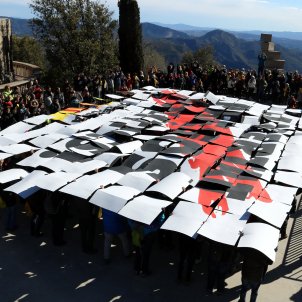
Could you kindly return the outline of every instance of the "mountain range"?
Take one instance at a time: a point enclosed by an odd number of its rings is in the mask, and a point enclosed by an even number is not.
[[[221,30],[206,30],[202,36],[193,36],[186,32],[178,31],[169,28],[156,25],[152,23],[142,23],[144,39],[152,43],[153,47],[161,54],[165,57],[166,61],[170,62],[180,62],[184,52],[196,50],[207,45],[212,45],[214,50],[214,58],[220,63],[225,65],[230,68],[257,68],[257,57],[260,51],[260,35],[254,35],[253,40],[250,34],[242,33],[236,34]],[[302,62],[299,61],[302,57],[302,40],[295,40],[284,38],[279,38],[279,45],[277,42],[275,49],[281,51],[281,57],[286,60],[286,70],[302,70]],[[274,43],[277,40],[273,37]],[[246,35],[249,35],[247,39]]]
[[[157,22],[150,22],[153,24],[164,27],[179,31],[186,32],[190,35],[192,35],[193,31],[195,36],[196,35],[200,36],[207,32],[220,28],[204,27],[200,27],[183,24],[165,24]],[[269,31],[274,37],[279,38],[291,39],[298,40],[302,40],[302,32],[277,31]],[[225,31],[233,33],[244,34],[252,36],[258,36],[265,32],[263,31],[257,30],[243,31],[245,30],[240,31],[236,31],[227,29],[222,29]]]
[[[232,31],[202,27],[197,27],[184,24],[163,24],[155,23],[142,23],[143,38],[157,50],[165,59],[167,63],[170,62],[179,63],[184,53],[190,51],[194,51],[209,44],[213,46],[216,61],[230,68],[256,68],[257,64],[257,57],[260,51],[260,42],[259,42],[261,31]],[[281,57],[286,60],[286,70],[298,70],[302,71],[302,32],[269,32],[273,34],[273,42],[276,44],[275,49],[281,52]],[[32,29],[28,19],[9,18],[12,20],[12,29],[14,34],[19,36],[32,35]]]
[[[18,36],[32,36],[33,34],[32,28],[30,24],[30,20],[28,19],[14,18],[10,17],[0,16],[0,18],[7,18],[11,19],[12,29],[13,34],[14,34]]]

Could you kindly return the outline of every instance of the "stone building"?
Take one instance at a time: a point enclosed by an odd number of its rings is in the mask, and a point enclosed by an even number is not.
[[[261,34],[261,51],[266,54],[267,59],[265,63],[265,68],[270,69],[272,69],[283,70],[285,66],[285,60],[282,60],[280,51],[276,51],[275,49],[275,45],[272,41],[272,35],[270,34]]]
[[[11,23],[10,19],[0,19],[0,83],[4,83],[11,82],[13,79],[13,70],[12,49],[12,32]]]

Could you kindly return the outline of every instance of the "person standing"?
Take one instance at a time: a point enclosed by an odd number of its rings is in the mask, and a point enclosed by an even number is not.
[[[127,235],[128,228],[127,219],[120,215],[111,211],[102,208],[103,225],[105,238],[104,243],[104,259],[105,263],[109,263],[111,261],[110,256],[111,243],[114,237],[114,236],[118,236],[121,241],[123,249],[124,254],[125,258],[130,256],[130,244]]]
[[[272,94],[272,102],[275,104],[279,104],[280,102],[280,83],[277,77],[274,77],[272,80],[271,84]]]
[[[257,92],[257,98],[259,102],[264,102],[265,92],[267,88],[268,84],[264,76],[259,76],[257,80],[256,88]]]
[[[135,253],[134,266],[137,275],[141,274],[143,277],[151,274],[149,263],[150,263],[150,258],[153,245],[155,238],[156,233],[160,227],[163,223],[165,218],[165,213],[161,213],[149,226],[144,224],[130,220],[128,221],[132,230],[132,241]]]
[[[43,94],[43,100],[46,113],[49,114],[51,113],[51,108],[53,101],[54,94],[53,93],[50,86],[47,86],[45,89],[45,90]]]
[[[14,231],[18,228],[17,223],[17,218],[16,220],[17,212],[17,206],[18,196],[15,194],[11,192],[5,191],[3,191],[1,196],[6,206],[6,218],[5,225],[6,231]]]
[[[93,80],[93,96],[97,98],[101,98],[102,84],[101,76],[99,74],[95,75],[95,76]]]
[[[35,237],[39,237],[43,235],[44,234],[40,231],[43,225],[45,217],[45,213],[44,202],[46,196],[46,192],[43,190],[38,190],[37,192],[30,196],[27,200],[28,203],[30,207],[31,212],[32,212],[31,222],[31,226],[30,231],[31,229],[31,235]]]
[[[144,235],[144,225],[141,223],[135,221],[129,220],[128,222],[132,230],[131,234],[132,238],[132,243],[134,250],[135,255],[134,260],[134,269],[137,275],[139,275],[142,271],[142,243]]]
[[[246,297],[247,291],[251,289],[251,293],[250,302],[256,302],[257,297],[259,288],[263,281],[268,268],[268,265],[272,264],[272,261],[262,253],[254,249],[247,248],[242,250],[243,257],[242,276],[242,285],[240,294],[240,298],[239,302],[246,302]]]
[[[252,75],[248,81],[248,98],[254,99],[254,95],[256,91],[256,79],[254,75]]]
[[[284,105],[287,105],[291,94],[290,85],[287,83],[285,83],[285,87],[283,88],[282,95],[281,99],[282,99],[281,103]],[[302,97],[301,100],[302,102]]]
[[[210,243],[208,259],[208,271],[207,288],[207,292],[212,295],[215,285],[217,288],[217,294],[223,294],[225,287],[225,279],[227,275],[231,268],[233,255],[233,247],[228,245],[212,241]]]
[[[67,217],[68,213],[69,204],[66,195],[57,191],[53,193],[49,191],[45,199],[45,204],[46,212],[51,215],[52,223],[52,232],[53,244],[56,246],[62,246],[66,244],[64,237],[64,230]]]
[[[6,216],[5,221],[5,225],[6,231],[12,232],[16,230],[18,228],[17,223],[17,203],[19,199],[18,195],[12,192],[6,191],[3,190],[13,184],[13,182],[9,182],[4,185],[0,183],[0,194],[3,204],[5,207]],[[8,169],[12,167],[12,162],[9,158],[5,160],[0,160],[0,171],[3,171]]]
[[[81,233],[81,237],[82,251],[88,254],[96,254],[97,250],[94,246],[95,236],[96,224],[98,216],[99,207],[95,206],[95,205],[90,203],[86,200],[74,196],[73,201],[76,205],[79,217],[79,224]]]
[[[61,92],[61,88],[59,87],[57,87],[54,93],[53,98],[55,100],[57,99],[59,102],[60,108],[63,108],[61,109],[65,108],[65,99],[64,94],[65,93]]]
[[[263,76],[264,73],[265,63],[267,59],[267,57],[265,53],[263,52],[258,55],[258,76]]]
[[[177,277],[178,281],[182,281],[184,277],[184,281],[188,283],[191,281],[191,275],[198,251],[198,243],[196,239],[182,234],[178,234],[179,244],[179,255],[178,272]]]

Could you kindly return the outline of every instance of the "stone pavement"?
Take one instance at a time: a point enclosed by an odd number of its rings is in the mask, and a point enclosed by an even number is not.
[[[132,267],[132,260],[123,258],[119,242],[113,249],[111,264],[105,265],[102,260],[102,235],[100,225],[98,226],[97,245],[99,249],[98,254],[91,256],[82,253],[80,249],[80,234],[78,226],[70,218],[66,232],[67,245],[63,247],[55,247],[51,244],[49,221],[46,221],[44,228],[46,234],[40,238],[34,238],[29,235],[29,219],[24,213],[19,216],[19,228],[13,236],[4,232],[2,226],[0,233],[0,302],[24,301],[39,302],[64,302],[68,301],[77,302],[111,302],[115,301],[138,302],[167,302],[238,301],[240,286],[240,273],[237,273],[226,280],[228,284],[224,296],[215,295],[207,296],[205,291],[206,277],[205,260],[195,266],[192,283],[188,285],[176,283],[177,251],[162,251],[156,246],[152,255],[151,263],[152,275],[144,278],[134,274]],[[260,287],[258,302],[284,302],[289,301],[302,302],[302,208],[301,203],[295,219],[290,219],[288,227],[288,240],[281,241],[279,247],[277,261],[271,266],[266,278],[265,284]],[[0,213],[1,224],[3,225],[3,209]]]

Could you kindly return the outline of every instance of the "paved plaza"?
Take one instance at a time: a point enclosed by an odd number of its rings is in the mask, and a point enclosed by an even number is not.
[[[227,279],[226,293],[222,296],[215,295],[207,296],[205,291],[206,277],[206,259],[196,265],[191,285],[180,284],[176,282],[177,259],[177,249],[171,251],[159,250],[158,244],[155,245],[151,261],[152,275],[147,277],[136,276],[133,271],[132,259],[124,259],[118,241],[116,246],[112,248],[112,263],[105,265],[102,260],[102,239],[101,224],[98,225],[98,233],[96,242],[99,252],[92,256],[81,253],[80,245],[80,230],[71,217],[68,222],[66,233],[67,246],[61,247],[54,247],[51,242],[49,221],[47,220],[44,227],[45,235],[40,238],[34,238],[29,235],[29,218],[23,213],[19,214],[19,228],[14,235],[6,233],[1,227],[0,240],[0,302],[22,301],[43,302],[64,302],[68,301],[77,302],[109,302],[115,301],[138,302],[178,302],[187,301],[191,302],[210,301],[238,301],[240,286],[240,272]],[[302,208],[301,203],[294,219],[290,219],[288,227],[288,239],[280,242],[276,262],[269,268],[264,285],[259,289],[259,302],[271,302],[302,301]],[[1,209],[1,223],[4,215]]]

